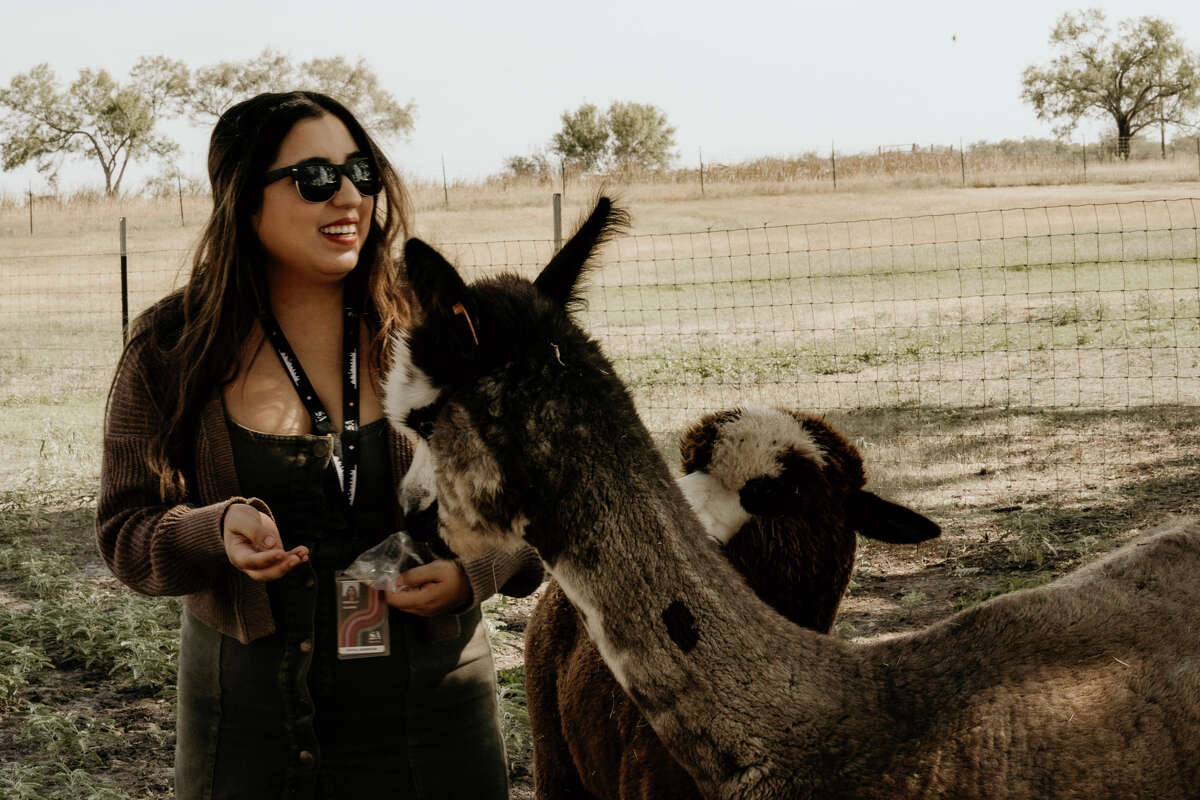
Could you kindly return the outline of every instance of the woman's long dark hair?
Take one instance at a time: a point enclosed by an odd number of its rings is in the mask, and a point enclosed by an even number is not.
[[[214,206],[196,250],[188,283],[146,311],[134,326],[135,336],[147,336],[153,360],[164,368],[154,397],[165,424],[155,434],[146,457],[159,478],[163,501],[176,501],[184,496],[191,449],[202,408],[213,392],[237,377],[240,356],[258,315],[268,308],[263,252],[250,221],[261,205],[263,190],[261,177],[276,157],[281,142],[299,120],[332,114],[346,125],[359,151],[373,159],[383,179],[383,191],[377,196],[367,238],[344,288],[348,299],[356,299],[372,333],[366,358],[376,379],[387,368],[388,344],[393,334],[409,323],[410,303],[391,256],[397,237],[408,238],[408,203],[401,181],[381,151],[347,108],[332,98],[317,92],[264,93],[231,107],[220,117],[211,135],[208,164]]]

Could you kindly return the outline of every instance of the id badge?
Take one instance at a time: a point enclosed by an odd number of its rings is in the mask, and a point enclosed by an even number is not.
[[[338,659],[343,660],[387,656],[390,652],[390,640],[388,607],[382,590],[372,589],[369,584],[338,574],[336,578],[337,600],[337,615]]]

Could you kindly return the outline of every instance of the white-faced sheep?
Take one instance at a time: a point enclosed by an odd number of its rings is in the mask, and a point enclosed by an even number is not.
[[[925,517],[864,490],[866,476],[858,450],[822,419],[786,409],[738,408],[707,415],[684,432],[679,445],[684,476],[678,481],[711,537],[724,545],[724,553],[758,596],[795,624],[828,633],[851,574],[856,550],[856,532],[885,542],[916,542],[937,536],[939,528]],[[525,678],[533,744],[535,789],[538,798],[641,798],[645,800],[699,798],[699,792],[690,776],[671,756],[609,672],[585,632],[577,614],[556,583],[551,581],[531,616],[526,631]]]
[[[992,599],[921,631],[880,640],[850,642],[795,626],[760,600],[706,538],[608,359],[567,313],[576,285],[597,242],[611,234],[620,215],[604,200],[533,283],[510,274],[466,285],[448,262],[419,240],[406,243],[406,270],[424,318],[396,347],[386,387],[389,417],[401,427],[422,431],[430,468],[405,474],[400,500],[437,492],[439,533],[463,556],[484,547],[531,543],[578,612],[607,666],[705,796],[717,798],[1196,798],[1200,768],[1200,521],[1180,521],[1048,585]]]

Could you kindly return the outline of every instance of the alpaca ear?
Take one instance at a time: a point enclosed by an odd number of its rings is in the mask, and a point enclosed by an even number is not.
[[[407,278],[427,319],[438,318],[452,331],[456,340],[468,351],[478,343],[472,294],[455,269],[440,253],[420,239],[410,238],[404,245],[404,259]]]
[[[867,538],[890,543],[904,544],[920,542],[940,536],[940,528],[935,522],[908,508],[884,499],[868,491],[861,491],[848,501],[848,509],[854,528]]]
[[[579,301],[578,284],[590,258],[601,244],[628,226],[629,217],[626,211],[613,207],[610,198],[600,197],[593,211],[567,243],[557,253],[542,271],[533,284],[538,290],[565,309]]]
[[[721,435],[723,426],[739,418],[742,412],[740,408],[711,413],[703,416],[680,436],[679,443],[681,465],[683,474],[699,471],[707,471],[712,459],[714,447]]]

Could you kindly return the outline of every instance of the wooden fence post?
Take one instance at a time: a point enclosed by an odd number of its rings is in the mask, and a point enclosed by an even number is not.
[[[448,197],[448,188],[445,169],[444,154],[441,158],[444,196],[444,207],[448,210],[449,206]]]

